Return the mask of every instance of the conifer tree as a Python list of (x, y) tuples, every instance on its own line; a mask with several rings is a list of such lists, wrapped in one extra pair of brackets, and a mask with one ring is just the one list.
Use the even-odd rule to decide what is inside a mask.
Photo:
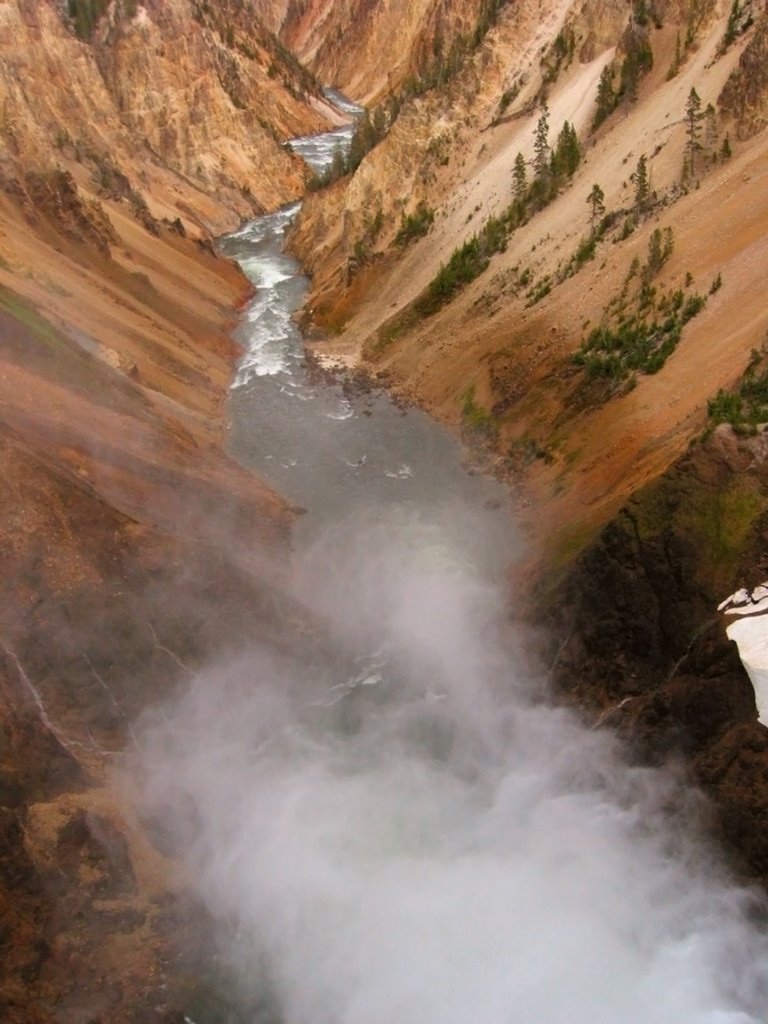
[(689, 94), (685, 110), (686, 133), (688, 137), (686, 147), (690, 173), (695, 173), (695, 155), (699, 147), (699, 138), (703, 116), (700, 97), (693, 86)]
[(650, 198), (650, 183), (647, 165), (647, 158), (643, 153), (638, 161), (636, 168), (631, 177), (635, 187), (634, 204), (641, 209), (646, 206)]
[(549, 123), (549, 110), (545, 102), (535, 130), (534, 143), (534, 165), (536, 180), (542, 180), (548, 175), (550, 164), (550, 149), (548, 141)]
[(581, 159), (581, 153), (575, 128), (567, 120), (563, 125), (558, 137), (554, 153), (553, 170), (555, 174), (563, 174), (569, 177), (573, 175)]
[(667, 80), (670, 80), (675, 77), (678, 73), (682, 64), (682, 50), (679, 30), (676, 36), (675, 54), (667, 74)]
[(346, 161), (341, 147), (337, 147), (334, 152), (329, 177), (331, 181), (335, 181), (343, 177), (346, 172)]
[(603, 191), (599, 184), (594, 184), (587, 198), (587, 203), (591, 206), (590, 224), (594, 226), (595, 221), (603, 217), (605, 213), (605, 207), (604, 202), (605, 196)]
[(386, 114), (383, 105), (378, 105), (374, 110), (372, 125), (373, 135), (378, 143), (386, 134), (387, 126)]
[(705, 142), (708, 150), (714, 151), (718, 140), (717, 115), (713, 105), (709, 103), (704, 111), (705, 133)]
[(348, 170), (353, 173), (360, 164), (367, 153), (373, 148), (377, 141), (369, 114), (367, 109), (358, 120), (350, 146), (348, 158)]
[(593, 130), (597, 128), (610, 114), (614, 109), (616, 105), (616, 98), (613, 87), (613, 71), (610, 64), (603, 69), (599, 80), (597, 92), (597, 104), (592, 126)]
[(738, 0), (733, 0), (725, 33), (721, 46), (723, 52), (733, 43), (737, 35), (739, 22), (741, 15), (741, 8)]
[(651, 70), (653, 66), (653, 52), (646, 36), (642, 32), (634, 31), (629, 37), (626, 43), (627, 52), (621, 67), (619, 90), (619, 96), (634, 102), (637, 97), (637, 89), (640, 78)]
[(527, 188), (527, 173), (525, 160), (521, 152), (518, 152), (515, 160), (513, 172), (513, 186), (515, 199), (519, 202), (524, 200)]

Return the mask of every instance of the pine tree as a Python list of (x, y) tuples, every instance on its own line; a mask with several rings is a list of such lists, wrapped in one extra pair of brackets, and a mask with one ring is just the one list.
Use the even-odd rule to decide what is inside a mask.
[(732, 151), (730, 142), (730, 138), (728, 134), (726, 134), (721, 147), (720, 153), (721, 159), (725, 160), (729, 159), (732, 155)]
[(721, 48), (723, 53), (735, 40), (737, 35), (741, 11), (739, 0), (733, 0), (725, 33), (722, 41)]
[(549, 110), (545, 102), (535, 130), (534, 143), (534, 162), (535, 176), (537, 180), (542, 180), (548, 175), (550, 164), (550, 149), (548, 141), (549, 123)]
[(637, 99), (637, 89), (640, 78), (651, 70), (653, 66), (653, 52), (647, 38), (642, 31), (633, 31), (626, 42), (626, 55), (621, 67), (619, 90), (619, 97), (624, 97), (633, 102)]
[(360, 164), (367, 153), (373, 148), (377, 141), (367, 109), (358, 120), (350, 146), (348, 158), (348, 168), (350, 172), (354, 172)]
[(336, 181), (345, 175), (346, 171), (346, 162), (342, 147), (337, 147), (334, 152), (330, 172), (330, 181)]
[(636, 168), (630, 179), (634, 182), (635, 189), (634, 204), (641, 209), (646, 206), (650, 198), (650, 183), (647, 165), (647, 159), (643, 153), (638, 161)]
[(657, 274), (665, 262), (665, 247), (662, 243), (662, 231), (657, 227), (651, 234), (649, 241), (647, 261), (644, 270), (644, 279), (649, 280)]
[(590, 224), (594, 227), (595, 221), (603, 217), (605, 213), (605, 207), (604, 202), (605, 196), (603, 190), (598, 184), (594, 184), (587, 198), (587, 203), (591, 206)]
[(388, 126), (391, 128), (394, 123), (397, 119), (399, 115), (401, 107), (401, 100), (399, 94), (393, 93), (387, 102), (387, 112), (386, 110)]
[(387, 127), (386, 115), (383, 105), (378, 105), (374, 110), (372, 125), (373, 134), (377, 142), (381, 140), (386, 133)]
[(705, 131), (705, 142), (708, 150), (714, 151), (718, 140), (717, 114), (713, 105), (709, 103), (704, 111)]
[(572, 176), (577, 168), (581, 158), (581, 152), (575, 128), (566, 120), (559, 134), (553, 156), (553, 172), (558, 175)]
[(527, 188), (527, 173), (525, 160), (521, 152), (518, 152), (515, 160), (513, 172), (513, 186), (515, 199), (522, 202), (524, 200)]
[(679, 30), (676, 36), (675, 54), (667, 74), (667, 79), (668, 81), (674, 78), (678, 73), (682, 64), (682, 50)]
[(603, 69), (598, 83), (596, 109), (592, 126), (593, 130), (597, 128), (610, 114), (615, 109), (616, 103), (616, 98), (613, 87), (613, 71), (610, 64)]
[(689, 166), (691, 175), (695, 173), (695, 154), (699, 147), (699, 138), (703, 116), (700, 97), (692, 86), (689, 94), (685, 110), (686, 133), (688, 137), (686, 147)]

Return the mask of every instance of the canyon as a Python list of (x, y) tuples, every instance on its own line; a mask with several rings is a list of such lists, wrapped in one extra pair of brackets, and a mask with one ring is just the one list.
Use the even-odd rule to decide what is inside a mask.
[[(370, 805), (409, 782), (378, 757), (393, 736), (417, 785), (401, 826), (413, 836), (435, 810), (427, 755), (453, 737), (461, 758), (439, 763), (460, 788), (472, 763), (478, 773), (463, 802), (444, 790), (447, 835), (500, 765), (516, 779), (507, 726), (543, 742), (530, 761), (566, 806), (574, 796), (565, 769), (542, 764), (560, 728), (593, 802), (570, 834), (577, 851), (602, 829), (600, 806), (638, 802), (691, 870), (693, 903), (680, 911), (699, 923), (721, 899), (747, 960), (760, 942), (738, 916), (734, 885), (767, 884), (768, 735), (758, 719), (753, 690), (716, 607), (731, 593), (764, 583), (768, 460), (761, 420), (768, 313), (765, 308), (768, 9), (760, 0), (507, 0), (343, 0), (70, 0), (0, 0), (0, 566), (0, 835), (0, 1015), (11, 1023), (216, 1021), (226, 1014), (207, 937), (222, 930), (202, 877), (247, 934), (240, 893), (282, 892), (284, 877), (252, 877), (250, 849), (265, 842), (310, 890), (318, 868), (274, 830), (282, 819), (264, 780), (291, 799), (293, 777), (268, 749), (264, 777), (250, 758), (255, 737), (300, 745), (310, 677), (345, 693), (339, 730), (305, 737), (322, 758), (299, 792), (314, 794), (333, 824), (342, 794), (316, 783), (337, 756), (360, 769), (345, 737), (356, 730), (373, 767), (351, 796), (352, 819), (365, 829)], [(310, 358), (287, 313), (293, 371), (283, 378), (249, 349), (259, 294), (301, 276), (311, 277), (300, 318)], [(333, 987), (357, 943), (344, 927), (318, 990), (282, 978), (296, 1021), (344, 1012)], [(667, 834), (666, 817), (694, 784), (705, 800), (680, 818), (718, 841), (715, 869)], [(234, 843), (228, 874), (203, 829), (197, 865), (178, 853), (195, 814), (207, 815)], [(277, 232), (298, 264), (269, 249), (267, 286), (247, 222), (288, 211)], [(354, 165), (313, 164), (303, 139), (344, 127)], [(379, 912), (364, 879), (391, 850), (388, 835), (360, 861), (340, 860), (364, 906)], [(291, 939), (291, 895), (283, 908), (262, 897), (275, 931), (259, 954), (280, 964)], [(285, 971), (311, 974), (320, 956), (308, 936), (333, 924), (317, 910)], [(611, 887), (620, 884), (633, 825), (618, 824), (603, 852)], [(591, 787), (592, 731), (618, 737), (622, 752), (599, 762), (614, 780)], [(414, 478), (421, 489), (404, 519), (417, 547), (399, 550), (403, 523), (390, 509)], [(309, 830), (311, 815), (292, 832), (324, 865), (324, 823)], [(561, 171), (554, 158), (564, 122), (574, 128), (579, 157)], [(683, 788), (643, 792), (642, 772), (671, 767)], [(638, 878), (652, 903), (659, 851), (649, 842)], [(510, 709), (499, 680), (531, 676), (523, 707)], [(252, 819), (237, 779), (246, 779), (275, 816)], [(566, 904), (571, 876), (534, 826)], [(570, 710), (542, 725), (537, 686)], [(128, 786), (153, 767), (150, 808)], [(390, 673), (406, 695), (402, 706), (376, 687)], [(419, 701), (424, 678), (436, 680), (424, 699), (446, 710), (425, 719)], [(428, 517), (453, 505), (447, 542)], [(253, 694), (229, 670), (248, 654)], [(396, 903), (406, 871), (396, 858), (388, 880)], [(414, 405), (463, 439), (464, 455)], [(547, 110), (546, 166), (533, 146)], [(360, 990), (366, 1020), (376, 1015), (376, 994)], [(317, 465), (292, 486), (305, 449)], [(469, 625), (490, 600), (486, 633)], [(328, 85), (368, 108), (344, 107)], [(658, 355), (666, 321), (676, 342)], [(448, 868), (424, 837), (439, 876)], [(469, 813), (481, 835), (497, 826)], [(732, 961), (718, 946), (711, 969)]]

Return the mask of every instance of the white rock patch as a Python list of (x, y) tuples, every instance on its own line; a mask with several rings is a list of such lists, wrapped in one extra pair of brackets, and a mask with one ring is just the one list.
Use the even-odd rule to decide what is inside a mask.
[(759, 719), (762, 723), (768, 725), (768, 583), (763, 583), (752, 591), (741, 589), (720, 604), (719, 610), (736, 619), (727, 627), (727, 636), (736, 642), (741, 660), (754, 686)]

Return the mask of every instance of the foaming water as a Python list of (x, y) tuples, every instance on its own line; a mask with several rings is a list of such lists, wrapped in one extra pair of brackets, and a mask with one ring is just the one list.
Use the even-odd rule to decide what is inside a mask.
[(290, 141), (290, 147), (308, 163), (316, 173), (320, 174), (330, 169), (337, 154), (346, 156), (354, 133), (354, 120), (363, 112), (363, 108), (351, 101), (336, 89), (325, 89), (325, 94), (332, 104), (351, 119), (351, 123), (332, 132), (295, 138)]
[(238, 366), (233, 386), (237, 388), (248, 384), (253, 378), (289, 373), (292, 364), (300, 359), (301, 338), (293, 317), (305, 298), (307, 282), (297, 261), (282, 251), (285, 237), (301, 207), (301, 203), (293, 203), (277, 212), (249, 223), (220, 241), (220, 250), (238, 263), (257, 291), (234, 335), (245, 352)]
[[(732, 883), (697, 831), (698, 798), (667, 773), (627, 767), (609, 734), (589, 730), (544, 699), (543, 673), (523, 657), (504, 610), (510, 600), (505, 571), (520, 547), (498, 485), (466, 473), (456, 442), (416, 410), (402, 411), (377, 392), (362, 395), (312, 380), (303, 364), (302, 340), (293, 319), (307, 287), (297, 264), (281, 251), (296, 206), (243, 227), (221, 244), (259, 288), (237, 332), (245, 351), (232, 396), (232, 452), (309, 510), (298, 528), (292, 587), (307, 616), (291, 641), (244, 637), (241, 649), (199, 675), (186, 693), (144, 722), (135, 767), (147, 810), (187, 860), (190, 877), (215, 922), (212, 937), (243, 1024), (668, 1024), (755, 1024), (768, 1018), (768, 963), (762, 899)], [(194, 1012), (197, 1024), (221, 1020)]]
[[(237, 369), (234, 387), (244, 387), (257, 377), (292, 376), (302, 358), (302, 340), (294, 321), (295, 314), (304, 302), (308, 283), (298, 262), (283, 251), (286, 236), (301, 208), (301, 202), (295, 202), (274, 213), (250, 222), (221, 240), (219, 244), (221, 252), (237, 262), (257, 291), (235, 336), (246, 352)], [(364, 110), (335, 90), (326, 88), (325, 95), (339, 111), (350, 118), (350, 123), (334, 131), (290, 140), (290, 147), (303, 158), (317, 174), (331, 167), (336, 152), (347, 154), (354, 132), (355, 120)]]

